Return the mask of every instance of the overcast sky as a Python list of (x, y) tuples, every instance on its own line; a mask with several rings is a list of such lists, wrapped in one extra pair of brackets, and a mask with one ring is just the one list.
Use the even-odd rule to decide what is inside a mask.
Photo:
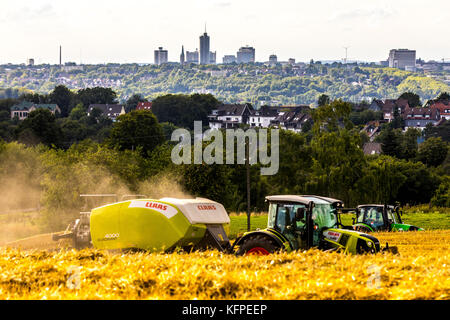
[(36, 63), (59, 63), (59, 45), (63, 46), (63, 62), (70, 61), (88, 63), (127, 62), (153, 63), (153, 50), (160, 46), (169, 50), (169, 61), (178, 61), (182, 45), (191, 52), (199, 47), (199, 36), (203, 33), (206, 22), (212, 51), (217, 51), (217, 62), (221, 62), (224, 54), (235, 54), (239, 47), (246, 45), (256, 47), (256, 61), (267, 61), (270, 54), (276, 54), (279, 60), (294, 58), (298, 61), (342, 59), (345, 55), (344, 47), (348, 47), (348, 58), (367, 61), (378, 61), (387, 59), (389, 50), (393, 48), (417, 49), (417, 58), (440, 60), (450, 60), (450, 0), (308, 0), (138, 0), (0, 0), (0, 63), (24, 63), (27, 58), (34, 58)]

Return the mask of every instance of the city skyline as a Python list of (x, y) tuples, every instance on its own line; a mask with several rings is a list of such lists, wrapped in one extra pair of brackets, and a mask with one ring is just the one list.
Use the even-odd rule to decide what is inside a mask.
[(303, 62), (311, 60), (342, 60), (348, 50), (348, 60), (375, 62), (387, 59), (391, 49), (409, 48), (417, 51), (417, 57), (425, 60), (450, 61), (450, 43), (446, 41), (449, 22), (450, 2), (442, 0), (429, 1), (426, 5), (418, 1), (397, 0), (393, 3), (383, 0), (376, 3), (363, 3), (353, 0), (344, 0), (338, 3), (328, 0), (318, 0), (313, 3), (301, 4), (292, 0), (284, 0), (274, 3), (264, 0), (259, 1), (211, 0), (207, 1), (195, 0), (189, 3), (173, 0), (162, 3), (153, 1), (145, 2), (134, 0), (123, 3), (113, 0), (107, 2), (81, 0), (75, 5), (53, 0), (19, 0), (3, 5), (0, 15), (0, 27), (4, 44), (0, 56), (0, 63), (22, 63), (31, 58), (38, 64), (46, 63), (59, 64), (59, 45), (63, 46), (63, 62), (70, 61), (87, 64), (108, 63), (153, 63), (153, 51), (162, 46), (169, 52), (168, 62), (179, 62), (181, 45), (187, 50), (199, 49), (199, 37), (203, 32), (206, 21), (218, 64), (225, 55), (235, 55), (239, 48), (247, 45), (256, 48), (256, 62), (268, 61), (270, 54), (276, 54), (279, 61), (287, 61), (290, 57)]

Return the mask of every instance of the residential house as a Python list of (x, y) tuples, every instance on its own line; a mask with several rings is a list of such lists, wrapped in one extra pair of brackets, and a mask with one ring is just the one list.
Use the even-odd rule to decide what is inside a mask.
[(378, 136), (381, 130), (381, 123), (385, 121), (369, 121), (365, 126), (361, 131), (361, 132), (365, 132), (368, 136), (371, 142), (373, 142), (376, 137), (377, 136)]
[(409, 108), (409, 104), (407, 100), (402, 98), (400, 99), (387, 99), (384, 101), (382, 110), (383, 112), (383, 118), (389, 122), (391, 122), (394, 118), (395, 111), (398, 111), (399, 116), (402, 116), (405, 112), (406, 109)]
[(382, 150), (381, 143), (377, 143), (372, 142), (368, 143), (365, 143), (363, 147), (363, 151), (365, 155), (378, 155), (382, 153)]
[(277, 108), (272, 107), (268, 106), (263, 106), (258, 110), (253, 110), (250, 115), (249, 118), (249, 125), (252, 127), (259, 127), (266, 128), (270, 127), (272, 119), (273, 120), (275, 120), (278, 115), (278, 111)]
[(403, 116), (405, 123), (405, 128), (417, 128), (423, 130), (427, 124), (431, 123), (434, 125), (436, 125), (440, 119), (439, 109), (435, 108), (426, 108), (418, 107), (416, 108), (409, 108)]
[(439, 101), (431, 104), (430, 107), (432, 109), (437, 109), (441, 119), (442, 118), (443, 118), (447, 120), (450, 120), (450, 102), (448, 101)]
[(298, 108), (293, 111), (288, 110), (286, 111), (280, 111), (278, 116), (273, 120), (271, 121), (271, 125), (286, 130), (290, 130), (296, 132), (301, 132), (303, 127), (308, 120), (313, 120), (310, 114), (305, 112), (304, 109)]
[(98, 109), (103, 113), (101, 114), (109, 118), (114, 121), (116, 121), (117, 117), (126, 113), (125, 110), (125, 106), (120, 104), (91, 104), (88, 109), (88, 116), (91, 114), (94, 109)]
[(209, 120), (209, 125), (211, 129), (220, 129), (237, 128), (243, 124), (249, 124), (249, 118), (253, 110), (252, 105), (247, 103), (245, 104), (222, 104), (208, 116)]
[(144, 110), (151, 111), (152, 107), (152, 102), (139, 102), (136, 108), (136, 110)]
[(61, 113), (61, 111), (58, 105), (56, 104), (36, 104), (32, 102), (23, 101), (19, 104), (15, 105), (11, 107), (11, 119), (15, 118), (16, 116), (19, 120), (23, 120), (27, 118), (30, 112), (31, 112), (38, 109), (48, 109), (52, 114), (56, 114), (56, 112)]
[(376, 99), (374, 99), (367, 109), (375, 112), (379, 112), (383, 110), (383, 108), (384, 104), (382, 100)]

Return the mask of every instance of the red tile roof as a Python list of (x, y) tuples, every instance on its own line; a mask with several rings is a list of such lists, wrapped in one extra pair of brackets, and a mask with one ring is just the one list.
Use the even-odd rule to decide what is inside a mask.
[(152, 102), (139, 102), (136, 108), (136, 110), (151, 110), (152, 108)]

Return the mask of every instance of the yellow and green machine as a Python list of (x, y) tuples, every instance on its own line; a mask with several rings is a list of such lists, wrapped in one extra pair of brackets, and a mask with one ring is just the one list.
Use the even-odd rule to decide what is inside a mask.
[(237, 239), (234, 245), (238, 246), (237, 254), (268, 254), (281, 249), (289, 252), (295, 250), (303, 250), (315, 247), (330, 251), (340, 251), (353, 254), (374, 253), (384, 250), (396, 251), (395, 247), (381, 248), (379, 240), (374, 236), (354, 230), (350, 227), (343, 226), (339, 217), (338, 210), (343, 207), (342, 201), (325, 197), (306, 195), (281, 195), (265, 197), (269, 205), (268, 224), (266, 229), (246, 233), (241, 237)]
[(359, 205), (356, 209), (345, 209), (343, 210), (349, 212), (353, 211), (357, 216), (353, 219), (353, 229), (363, 232), (386, 231), (423, 231), (424, 229), (419, 227), (403, 223), (402, 218), (402, 213), (399, 206), (372, 204)]
[(265, 197), (269, 205), (268, 223), (266, 229), (246, 233), (238, 238), (232, 243), (228, 238), (230, 219), (226, 210), (220, 203), (205, 198), (185, 199), (172, 198), (152, 199), (132, 199), (96, 207), (89, 212), (82, 212), (80, 217), (63, 234), (55, 234), (53, 239), (57, 241), (61, 239), (72, 239), (74, 248), (94, 247), (98, 249), (117, 250), (144, 250), (152, 252), (168, 252), (181, 249), (186, 251), (213, 248), (221, 251), (240, 255), (249, 254), (269, 254), (280, 250), (291, 251), (316, 247), (325, 250), (340, 250), (351, 254), (375, 253), (381, 250), (379, 241), (373, 236), (343, 227), (336, 210), (344, 206), (341, 201), (329, 198), (314, 196), (281, 195)]

